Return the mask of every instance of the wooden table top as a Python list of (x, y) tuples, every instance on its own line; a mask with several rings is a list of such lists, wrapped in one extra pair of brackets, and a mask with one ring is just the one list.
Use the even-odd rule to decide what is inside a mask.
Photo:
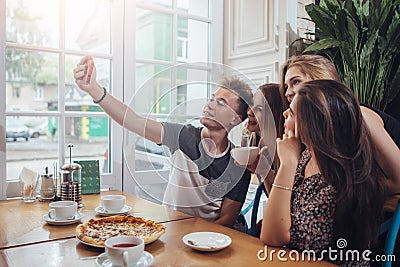
[[(79, 222), (71, 225), (49, 225), (43, 220), (43, 216), (49, 211), (49, 202), (39, 202), (38, 200), (32, 203), (25, 203), (20, 199), (0, 201), (0, 212), (1, 216), (0, 225), (0, 249), (15, 246), (30, 244), (40, 242), (75, 237), (75, 229)], [(126, 196), (126, 204), (133, 208), (129, 213), (134, 216), (150, 219), (159, 222), (166, 222), (194, 217), (151, 202), (129, 194), (122, 193), (119, 191), (107, 191), (100, 194), (84, 195), (82, 201), (85, 205), (81, 212), (85, 215), (80, 222), (84, 222), (92, 218), (99, 217), (94, 210), (100, 203), (100, 196), (111, 194), (122, 194)]]
[[(268, 256), (274, 250), (276, 251), (271, 262), (268, 258), (264, 261), (260, 260), (257, 255), (260, 250), (264, 250), (265, 247), (259, 239), (220, 225), (215, 224), (198, 218), (191, 218), (164, 223), (166, 229), (166, 233), (160, 237), (160, 239), (150, 244), (146, 245), (145, 250), (151, 253), (154, 257), (154, 263), (150, 266), (267, 266), (336, 266), (326, 262), (307, 262), (279, 261), (276, 255), (278, 250), (284, 250), (287, 254), (289, 250), (281, 248), (268, 248), (267, 252)], [(96, 266), (96, 259), (84, 260), (80, 260), (79, 257), (98, 255), (105, 251), (100, 248), (93, 248), (83, 244), (76, 238), (67, 239), (47, 242), (4, 249), (0, 250), (0, 266)], [(232, 244), (228, 247), (220, 251), (214, 252), (202, 252), (196, 251), (186, 246), (182, 241), (182, 237), (188, 233), (198, 231), (209, 231), (222, 233), (232, 237)], [(21, 255), (29, 255), (29, 257), (21, 257)]]

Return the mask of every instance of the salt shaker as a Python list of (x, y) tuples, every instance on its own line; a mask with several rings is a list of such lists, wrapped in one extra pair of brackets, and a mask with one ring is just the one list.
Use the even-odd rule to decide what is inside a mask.
[(40, 181), (39, 200), (42, 201), (51, 201), (54, 199), (55, 193), (55, 188), (54, 184), (53, 175), (48, 173), (48, 167), (45, 168), (45, 173), (40, 176)]

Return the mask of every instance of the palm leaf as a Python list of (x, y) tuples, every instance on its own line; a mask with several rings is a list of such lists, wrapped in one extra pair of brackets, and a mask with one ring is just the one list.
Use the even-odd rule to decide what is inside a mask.
[(343, 10), (338, 10), (337, 14), (336, 15), (337, 18), (336, 23), (336, 35), (337, 39), (341, 41), (349, 39), (350, 35), (347, 27), (347, 15), (345, 11)]
[(385, 104), (385, 106), (393, 100), (397, 95), (400, 91), (400, 68), (398, 67), (397, 66), (397, 71), (392, 81), (388, 90), (387, 96), (387, 100)]
[(335, 10), (341, 9), (344, 3), (343, 1), (333, 0), (324, 0), (320, 1), (320, 6), (324, 8), (324, 9), (328, 9), (330, 12), (334, 13), (337, 11)]
[(314, 43), (308, 47), (307, 48), (304, 52), (308, 52), (313, 51), (323, 50), (340, 46), (340, 41), (337, 40), (333, 38), (327, 38), (322, 40), (321, 40)]
[(377, 42), (378, 34), (380, 32), (376, 31), (369, 37), (369, 38), (362, 48), (361, 50), (360, 59), (360, 64), (361, 68), (364, 68), (367, 61), (368, 62), (370, 59), (370, 57), (374, 50), (375, 46)]
[(306, 11), (312, 20), (321, 31), (331, 36), (334, 35), (334, 30), (330, 25), (334, 25), (334, 14), (331, 13), (327, 10), (322, 9), (321, 7), (314, 4), (309, 4), (305, 6)]
[(313, 4), (306, 5), (306, 11), (319, 30), (315, 36), (318, 41), (307, 47), (304, 52), (313, 51), (323, 53), (333, 61), (337, 69), (341, 81), (350, 87), (359, 98), (360, 102), (367, 103), (378, 108), (382, 108), (400, 92), (400, 73), (399, 69), (400, 49), (400, 0), (381, 0), (379, 5), (375, 6), (375, 0), (320, 0), (320, 7)]

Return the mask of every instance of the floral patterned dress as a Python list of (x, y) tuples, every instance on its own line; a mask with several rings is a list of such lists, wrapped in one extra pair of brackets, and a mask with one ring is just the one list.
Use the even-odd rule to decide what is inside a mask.
[[(334, 187), (326, 182), (320, 173), (310, 176), (305, 179), (304, 175), (306, 166), (311, 157), (311, 152), (307, 148), (302, 154), (296, 172), (291, 200), (291, 218), (290, 241), (288, 247), (299, 251), (308, 250), (314, 250), (318, 258), (323, 250), (328, 250), (330, 246), (333, 249), (338, 249), (336, 246), (336, 240), (332, 240), (333, 224), (334, 216), (336, 205), (336, 191)], [(365, 261), (343, 261), (337, 260), (333, 263), (343, 266), (369, 266), (369, 263)], [(332, 262), (328, 257), (328, 253), (325, 251), (323, 259)]]

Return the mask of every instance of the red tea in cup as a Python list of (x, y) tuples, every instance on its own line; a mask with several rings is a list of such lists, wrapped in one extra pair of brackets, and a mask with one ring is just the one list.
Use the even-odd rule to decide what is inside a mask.
[(138, 245), (139, 244), (127, 243), (121, 243), (119, 244), (115, 244), (111, 246), (113, 247), (133, 247)]

